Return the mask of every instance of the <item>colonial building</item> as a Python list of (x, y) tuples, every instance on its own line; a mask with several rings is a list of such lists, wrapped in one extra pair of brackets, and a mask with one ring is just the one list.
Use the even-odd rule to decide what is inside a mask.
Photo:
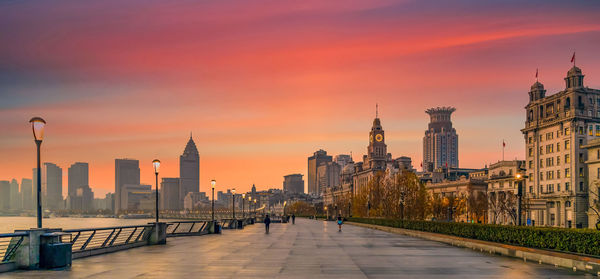
[[(473, 172), (473, 177), (465, 175), (461, 176), (456, 179), (448, 180), (450, 179), (445, 179), (439, 182), (426, 182), (425, 187), (432, 196), (437, 196), (442, 198), (447, 197), (463, 198), (468, 201), (470, 199), (476, 199), (481, 195), (486, 194), (487, 190), (486, 173), (488, 172), (487, 168)], [(466, 211), (461, 213), (452, 213), (457, 214), (454, 218), (454, 220), (461, 221), (473, 221), (473, 216), (469, 217)], [(476, 220), (479, 222), (484, 222), (484, 220)]]
[(438, 107), (436, 108), (431, 108), (425, 111), (430, 115), (430, 122), (423, 138), (423, 168), (427, 171), (431, 172), (436, 169), (444, 167), (449, 168), (458, 168), (458, 136), (455, 129), (452, 126), (451, 115), (456, 109), (452, 107)]
[(583, 146), (587, 151), (587, 161), (586, 161), (589, 180), (588, 181), (589, 204), (588, 215), (588, 227), (593, 228), (597, 228), (600, 215), (600, 139), (589, 140), (587, 145)]
[(577, 227), (588, 227), (588, 179), (586, 162), (587, 158), (586, 151), (582, 148), (589, 140), (600, 136), (600, 90), (584, 87), (582, 70), (574, 66), (569, 70), (565, 79), (565, 89), (550, 96), (546, 96), (546, 91), (541, 83), (536, 81), (531, 87), (529, 94), (529, 102), (526, 107), (526, 118), (525, 127), (521, 130), (524, 136), (526, 145), (526, 163), (527, 167), (526, 194), (525, 202), (527, 223), (538, 226)]
[(392, 161), (391, 158), (391, 154), (387, 153), (387, 146), (385, 142), (385, 133), (382, 127), (380, 119), (376, 116), (373, 122), (369, 136), (369, 144), (367, 148), (367, 154), (363, 156), (361, 164), (357, 165), (355, 169), (355, 173), (353, 177), (354, 193), (357, 193), (366, 187), (373, 176), (378, 172), (385, 172), (388, 164), (387, 163)]
[(517, 178), (517, 173), (524, 177), (526, 169), (525, 161), (519, 160), (512, 161), (500, 161), (489, 166), (489, 175), (487, 180), (488, 210), (488, 222), (492, 224), (517, 225), (518, 183), (521, 178)]

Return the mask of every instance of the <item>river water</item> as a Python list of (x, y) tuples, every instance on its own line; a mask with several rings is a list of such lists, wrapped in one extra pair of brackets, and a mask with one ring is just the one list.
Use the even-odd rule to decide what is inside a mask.
[[(55, 218), (46, 218), (42, 220), (44, 228), (81, 229), (79, 228), (96, 228), (118, 226), (139, 225), (146, 224), (150, 222), (154, 222), (154, 219), (129, 219), (107, 218), (84, 218), (59, 217)], [(18, 229), (26, 229), (35, 228), (37, 225), (37, 221), (36, 217), (0, 217), (0, 233), (11, 233)]]

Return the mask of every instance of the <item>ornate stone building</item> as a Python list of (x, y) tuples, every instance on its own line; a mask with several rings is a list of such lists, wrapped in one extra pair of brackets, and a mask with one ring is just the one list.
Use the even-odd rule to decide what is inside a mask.
[(529, 102), (526, 107), (526, 116), (525, 127), (521, 130), (524, 136), (526, 147), (526, 158), (527, 172), (525, 206), (527, 223), (537, 226), (578, 227), (588, 227), (588, 173), (586, 164), (587, 156), (586, 151), (582, 148), (589, 140), (600, 136), (600, 90), (584, 87), (582, 70), (574, 66), (568, 71), (565, 81), (565, 89), (550, 96), (546, 96), (546, 91), (541, 83), (536, 81), (529, 92)]
[(452, 126), (451, 115), (456, 109), (452, 107), (438, 107), (436, 108), (431, 108), (425, 111), (430, 115), (430, 122), (423, 138), (423, 166), (424, 170), (431, 172), (439, 168), (458, 168), (458, 136), (455, 129)]
[(516, 225), (517, 221), (517, 201), (518, 187), (517, 174), (524, 176), (526, 170), (525, 161), (519, 160), (514, 160), (510, 161), (500, 161), (489, 166), (489, 175), (487, 180), (488, 210), (488, 223), (495, 224), (512, 225)]

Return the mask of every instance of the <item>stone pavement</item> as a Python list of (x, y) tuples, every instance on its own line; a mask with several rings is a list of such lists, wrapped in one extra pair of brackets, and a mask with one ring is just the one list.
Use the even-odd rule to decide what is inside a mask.
[(114, 253), (74, 260), (71, 269), (42, 271), (18, 271), (0, 274), (0, 279), (7, 278), (292, 278), (492, 278), (547, 278), (596, 277), (550, 266), (528, 263), (516, 259), (487, 254), (426, 240), (348, 225), (344, 225), (343, 232), (338, 232), (336, 223), (301, 219), (297, 219), (296, 225), (286, 224), (271, 224), (271, 234), (266, 235), (262, 224), (251, 225), (242, 230), (225, 230), (222, 235), (215, 235), (169, 238), (167, 245), (147, 246)]

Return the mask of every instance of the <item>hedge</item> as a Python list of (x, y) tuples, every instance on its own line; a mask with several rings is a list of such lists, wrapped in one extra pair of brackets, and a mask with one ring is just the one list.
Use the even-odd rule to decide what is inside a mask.
[(533, 248), (568, 252), (588, 255), (593, 256), (600, 256), (600, 232), (589, 229), (575, 229), (542, 227), (520, 226), (513, 226), (486, 224), (458, 223), (452, 222), (418, 221), (390, 219), (384, 219), (362, 218), (350, 217), (348, 220), (352, 222), (364, 223), (385, 226), (443, 234), (467, 238)]

